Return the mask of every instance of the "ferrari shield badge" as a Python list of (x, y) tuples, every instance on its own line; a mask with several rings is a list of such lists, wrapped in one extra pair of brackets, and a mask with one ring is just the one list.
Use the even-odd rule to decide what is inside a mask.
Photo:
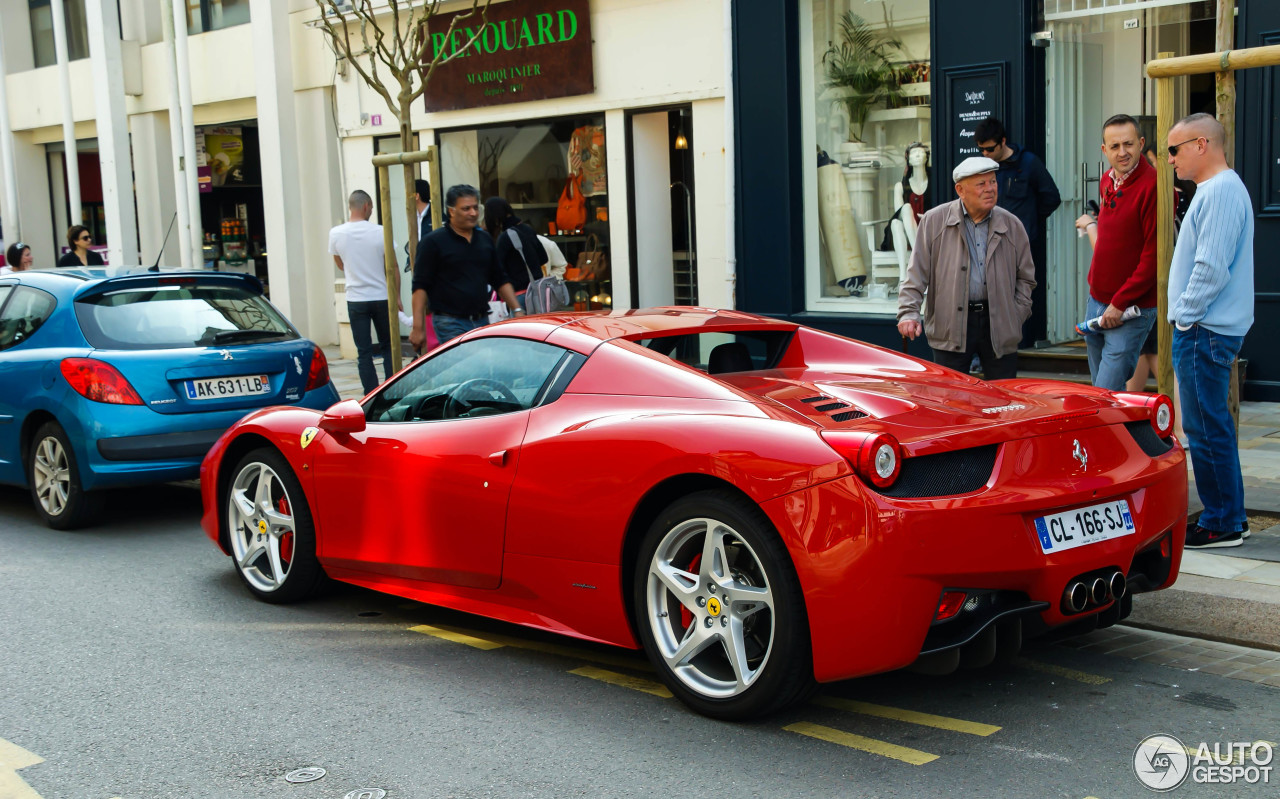
[(718, 599), (712, 597), (707, 602), (707, 610), (710, 616), (715, 617), (719, 616), (721, 611), (721, 605)]
[(310, 445), (318, 433), (320, 428), (314, 427), (307, 427), (302, 431), (300, 439), (301, 446), (304, 450)]

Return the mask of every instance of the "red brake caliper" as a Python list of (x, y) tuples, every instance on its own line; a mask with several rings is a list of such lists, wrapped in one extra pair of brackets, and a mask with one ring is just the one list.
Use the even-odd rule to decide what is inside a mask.
[[(687, 608), (681, 605), (681, 622), (683, 630), (687, 630), (694, 620), (693, 614)], [(700, 566), (701, 556), (699, 552), (693, 559), (688, 567), (687, 571), (696, 575)]]
[[(294, 539), (292, 531), (288, 531), (281, 536), (280, 545), (280, 555), (282, 562), (289, 563), (292, 558)], [(287, 496), (281, 495), (277, 503), (278, 510), (282, 515), (291, 516)]]

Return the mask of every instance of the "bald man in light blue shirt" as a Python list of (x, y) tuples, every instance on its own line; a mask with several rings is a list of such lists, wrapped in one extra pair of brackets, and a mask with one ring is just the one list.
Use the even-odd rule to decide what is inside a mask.
[(1195, 181), (1198, 188), (1181, 226), (1170, 269), (1168, 292), (1169, 321), (1174, 324), (1173, 347), (1174, 370), (1178, 378), (1184, 426), (1190, 448), (1197, 489), (1204, 509), (1195, 527), (1187, 533), (1186, 549), (1239, 547), (1248, 534), (1236, 432), (1228, 401), (1232, 364), (1253, 321), (1254, 301), (1253, 249), (1254, 213), (1249, 193), (1238, 175), (1227, 165), (1224, 148), (1225, 132), (1221, 124), (1209, 114), (1193, 114), (1175, 125), (1168, 138), (1168, 158), (1180, 179)]

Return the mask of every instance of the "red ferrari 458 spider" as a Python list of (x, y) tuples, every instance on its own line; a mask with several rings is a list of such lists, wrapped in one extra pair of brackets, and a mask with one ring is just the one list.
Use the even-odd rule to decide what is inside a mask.
[(202, 464), (203, 525), (254, 594), (270, 603), (302, 599), (328, 578), (467, 612), (619, 646), (644, 649), (669, 689), (697, 712), (729, 720), (775, 711), (806, 696), (815, 684), (911, 666), (937, 672), (1009, 658), (1027, 636), (1065, 625), (1084, 630), (1115, 623), (1130, 613), (1132, 593), (1168, 587), (1178, 575), (1187, 513), (1186, 466), (1167, 399), (1027, 378), (987, 383), (903, 354), (798, 325), (731, 311), (663, 309), (535, 316), (480, 328), (419, 359), (362, 401), (342, 401), (324, 413), (298, 408), (273, 408), (249, 415), (221, 437)]

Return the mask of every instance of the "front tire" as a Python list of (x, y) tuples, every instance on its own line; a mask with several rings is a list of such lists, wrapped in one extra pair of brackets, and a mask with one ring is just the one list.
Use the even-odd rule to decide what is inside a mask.
[(702, 715), (725, 720), (741, 720), (773, 713), (808, 696), (814, 686), (811, 647), (802, 591), (788, 553), (766, 516), (757, 506), (729, 491), (704, 491), (676, 501), (655, 519), (642, 542), (632, 585), (636, 624), (643, 647), (661, 678), (673, 694)]
[(278, 451), (265, 447), (250, 451), (236, 466), (223, 498), (225, 531), (238, 575), (256, 597), (269, 603), (285, 603), (300, 600), (314, 593), (323, 582), (324, 574), (315, 554), (314, 524), (303, 490), (288, 462)]
[(60, 530), (70, 530), (87, 525), (101, 510), (101, 494), (83, 490), (74, 451), (64, 430), (58, 423), (49, 420), (38, 428), (28, 455), (28, 480), (33, 501), (37, 512), (49, 527)]

